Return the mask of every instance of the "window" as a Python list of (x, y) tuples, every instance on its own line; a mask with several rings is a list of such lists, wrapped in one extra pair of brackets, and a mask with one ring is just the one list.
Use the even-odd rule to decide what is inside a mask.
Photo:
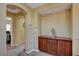
[(8, 16), (9, 17), (6, 17), (7, 22), (6, 27), (6, 31), (11, 31), (11, 24), (12, 18)]
[(6, 24), (6, 31), (11, 31), (11, 25), (10, 24)]

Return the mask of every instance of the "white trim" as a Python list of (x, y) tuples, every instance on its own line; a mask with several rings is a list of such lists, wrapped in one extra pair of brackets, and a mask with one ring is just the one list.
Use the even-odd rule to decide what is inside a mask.
[(24, 52), (28, 54), (31, 53), (33, 51), (39, 52), (39, 50), (33, 49), (31, 49), (31, 50), (27, 52), (27, 51)]

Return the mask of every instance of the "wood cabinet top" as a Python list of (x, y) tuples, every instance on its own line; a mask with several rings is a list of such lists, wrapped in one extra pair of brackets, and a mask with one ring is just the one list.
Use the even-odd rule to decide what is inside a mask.
[(72, 38), (68, 37), (62, 37), (52, 36), (40, 35), (39, 38), (50, 39), (62, 40), (72, 41)]

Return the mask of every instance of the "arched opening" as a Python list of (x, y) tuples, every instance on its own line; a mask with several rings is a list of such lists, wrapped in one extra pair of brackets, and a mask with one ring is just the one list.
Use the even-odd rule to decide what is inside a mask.
[(18, 6), (14, 5), (7, 5), (7, 6), (6, 10), (7, 8), (6, 15), (6, 22), (7, 20), (6, 27), (6, 36), (7, 36), (6, 40), (6, 44), (7, 50), (9, 50), (15, 48), (20, 45), (25, 43), (25, 17), (27, 14), (23, 9)]

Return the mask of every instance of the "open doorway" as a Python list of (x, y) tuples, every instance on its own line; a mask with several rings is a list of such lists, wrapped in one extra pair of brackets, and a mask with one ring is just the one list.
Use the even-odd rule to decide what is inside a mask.
[(12, 31), (12, 18), (10, 17), (6, 17), (6, 22), (7, 20), (6, 27), (6, 36), (7, 34), (6, 42), (8, 46), (12, 46), (11, 45), (12, 33), (11, 35)]
[(6, 36), (7, 36), (6, 40), (7, 50), (15, 48), (21, 44), (24, 44), (25, 38), (25, 16), (26, 14), (24, 10), (14, 5), (7, 5), (6, 19), (7, 23), (6, 24)]

